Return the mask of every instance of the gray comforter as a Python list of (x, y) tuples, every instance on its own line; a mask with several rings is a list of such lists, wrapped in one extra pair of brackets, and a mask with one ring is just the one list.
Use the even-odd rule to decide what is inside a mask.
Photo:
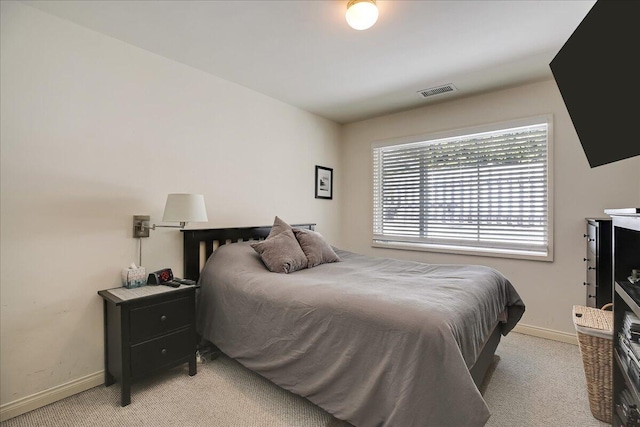
[(360, 427), (379, 426), (483, 426), (491, 415), (469, 372), (496, 322), (500, 319), (503, 336), (513, 328), (524, 312), (524, 304), (510, 282), (497, 271), (488, 267), (471, 265), (436, 265), (365, 256), (336, 249), (342, 261), (286, 274), (270, 273), (247, 242), (223, 245), (209, 258), (201, 274), (197, 321), (199, 333), (231, 357), (282, 387), (307, 398), (337, 417)]

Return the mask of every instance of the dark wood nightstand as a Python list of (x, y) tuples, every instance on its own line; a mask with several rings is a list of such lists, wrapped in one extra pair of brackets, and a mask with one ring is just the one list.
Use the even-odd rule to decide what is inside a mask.
[(189, 362), (189, 375), (196, 375), (195, 287), (182, 285), (178, 288), (158, 285), (131, 289), (117, 288), (97, 291), (103, 299), (104, 313), (105, 360), (105, 386), (109, 386), (117, 380), (121, 383), (121, 407), (130, 404), (130, 389), (133, 382), (157, 372)]

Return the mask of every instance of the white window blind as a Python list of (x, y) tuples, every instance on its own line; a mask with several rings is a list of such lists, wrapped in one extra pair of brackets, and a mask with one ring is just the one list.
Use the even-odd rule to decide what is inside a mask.
[(442, 247), (517, 252), (547, 256), (549, 242), (548, 139), (549, 123), (545, 121), (521, 126), (424, 141), (373, 147), (374, 175), (373, 242), (399, 242)]

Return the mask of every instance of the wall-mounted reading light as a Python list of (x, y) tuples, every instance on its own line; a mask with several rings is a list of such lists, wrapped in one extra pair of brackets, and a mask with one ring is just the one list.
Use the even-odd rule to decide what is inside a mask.
[(378, 9), (375, 0), (350, 0), (347, 5), (346, 20), (351, 27), (357, 30), (364, 30), (369, 28), (375, 24), (378, 18)]
[(169, 228), (184, 228), (188, 222), (207, 222), (208, 220), (203, 194), (168, 194), (163, 216), (163, 222), (179, 222), (181, 225), (166, 225), (150, 224), (150, 216), (146, 215), (133, 215), (133, 236), (137, 238), (149, 237), (149, 230), (154, 230), (158, 227)]

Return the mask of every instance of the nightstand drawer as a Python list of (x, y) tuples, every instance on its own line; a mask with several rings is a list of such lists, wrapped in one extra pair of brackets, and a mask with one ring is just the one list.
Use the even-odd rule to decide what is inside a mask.
[(148, 373), (186, 357), (191, 356), (195, 351), (195, 338), (192, 330), (187, 328), (149, 341), (131, 346), (131, 376), (136, 377)]
[(130, 343), (136, 343), (151, 338), (172, 330), (189, 325), (192, 321), (191, 316), (192, 310), (190, 298), (186, 297), (153, 305), (132, 309), (130, 313)]

